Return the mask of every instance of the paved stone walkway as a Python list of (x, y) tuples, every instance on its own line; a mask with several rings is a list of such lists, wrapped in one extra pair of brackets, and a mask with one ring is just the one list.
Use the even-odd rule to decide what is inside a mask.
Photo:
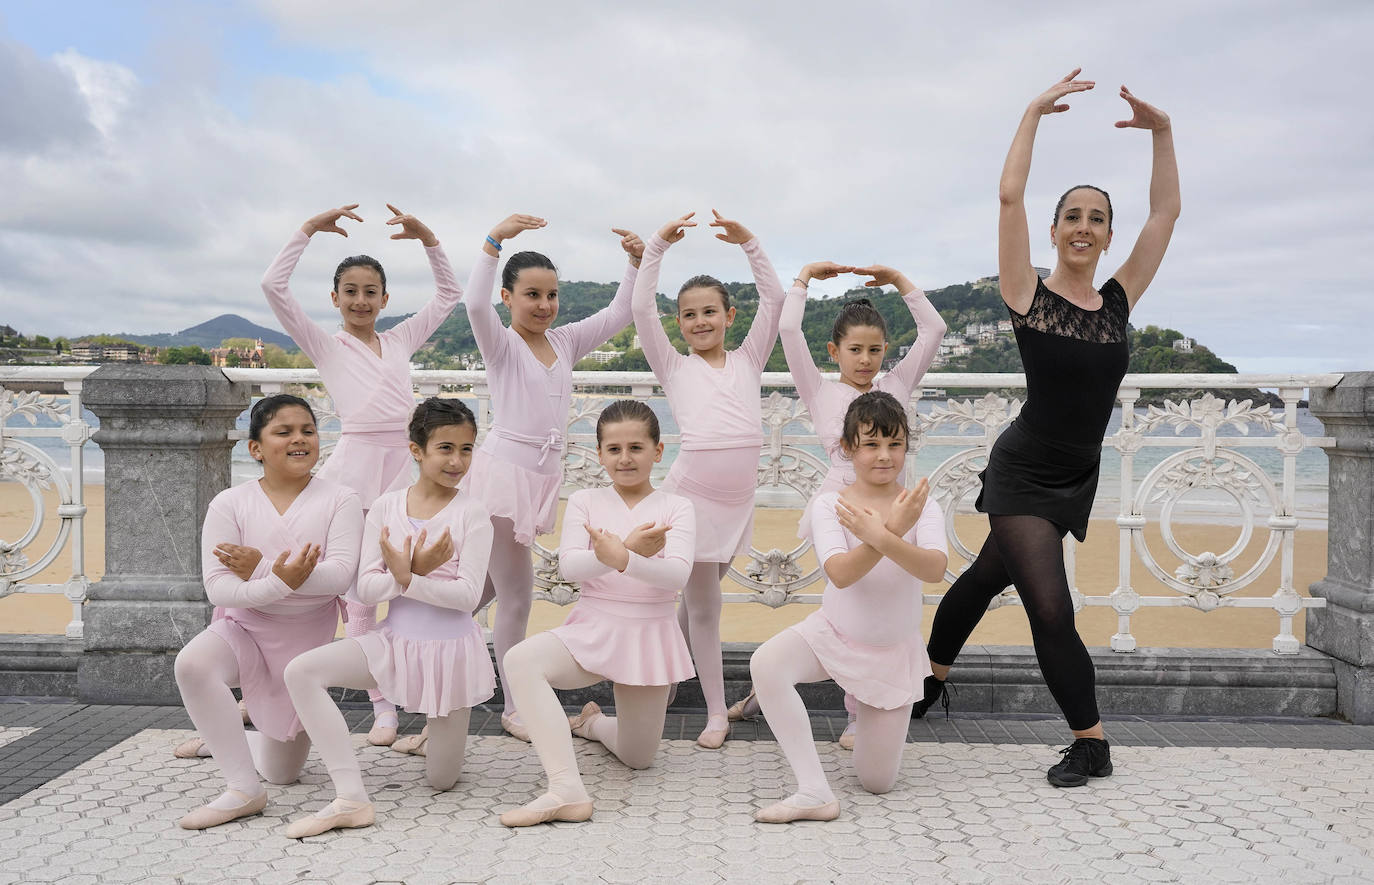
[[(200, 833), (178, 830), (175, 819), (220, 792), (213, 760), (173, 760), (169, 750), (188, 733), (181, 709), (0, 704), (0, 790), (18, 794), (0, 806), (0, 883), (211, 882), (443, 883), (832, 882), (1344, 882), (1374, 882), (1374, 729), (1321, 721), (1109, 720), (1118, 774), (1076, 790), (1055, 790), (1044, 781), (1044, 768), (1055, 759), (1063, 725), (1045, 718), (957, 718), (915, 722), (897, 789), (880, 797), (863, 792), (850, 770), (850, 754), (827, 740), (843, 722), (822, 716), (813, 720), (824, 763), (844, 807), (838, 822), (769, 827), (752, 822), (751, 811), (791, 792), (791, 773), (765, 727), (747, 723), (721, 753), (700, 750), (680, 735), (700, 727), (701, 716), (673, 714), (667, 740), (653, 769), (629, 772), (597, 745), (578, 741), (581, 767), (598, 806), (593, 821), (512, 831), (499, 826), (494, 815), (541, 792), (541, 774), (532, 747), (494, 732), (493, 714), (476, 713), (464, 776), (456, 790), (438, 794), (423, 784), (423, 760), (368, 746), (356, 739), (379, 819), (373, 828), (293, 841), (279, 834), (285, 821), (322, 805), (330, 796), (323, 765), (313, 755), (300, 784), (273, 788), (266, 814)], [(348, 714), (357, 730), (367, 727), (365, 710)]]

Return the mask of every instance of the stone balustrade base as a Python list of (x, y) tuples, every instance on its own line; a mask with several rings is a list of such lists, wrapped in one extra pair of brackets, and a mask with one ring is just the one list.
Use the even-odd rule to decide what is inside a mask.
[[(1096, 667), (1099, 701), (1103, 714), (1125, 715), (1256, 716), (1314, 717), (1334, 715), (1337, 709), (1337, 661), (1305, 647), (1299, 655), (1280, 656), (1263, 649), (1143, 649), (1126, 655), (1103, 648), (1090, 649)], [(1058, 710), (1045, 687), (1031, 648), (1020, 646), (968, 646), (950, 678), (955, 690), (951, 709), (963, 713), (1054, 713)], [(57, 637), (14, 635), (0, 637), (0, 697), (78, 697), (76, 670), (82, 655), (80, 642)], [(749, 691), (748, 661), (755, 643), (726, 643), (724, 657), (727, 700), (734, 701)], [(801, 685), (801, 694), (811, 710), (841, 710), (843, 693), (832, 682)], [(614, 704), (609, 682), (559, 695), (570, 707), (591, 700), (607, 705)], [(705, 707), (697, 681), (681, 684), (674, 707), (681, 710)], [(128, 698), (108, 697), (105, 702), (146, 703), (145, 688), (132, 683)], [(364, 692), (340, 692), (337, 696), (347, 703), (367, 703)], [(488, 703), (501, 705), (500, 692)], [(83, 668), (98, 663), (87, 659)]]

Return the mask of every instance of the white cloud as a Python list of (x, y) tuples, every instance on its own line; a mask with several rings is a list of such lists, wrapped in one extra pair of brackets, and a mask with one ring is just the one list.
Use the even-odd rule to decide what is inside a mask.
[[(544, 214), (551, 226), (519, 242), (550, 253), (570, 279), (617, 279), (621, 260), (609, 227), (629, 225), (645, 234), (678, 211), (720, 208), (753, 226), (784, 277), (814, 258), (895, 264), (929, 287), (977, 278), (995, 270), (995, 186), (1019, 112), (1036, 93), (1077, 63), (1100, 85), (1042, 125), (1027, 199), (1035, 263), (1049, 264), (1048, 220), (1055, 198), (1067, 186), (1090, 180), (1113, 192), (1118, 237), (1102, 276), (1126, 255), (1148, 208), (1149, 136), (1111, 127), (1126, 112), (1114, 89), (1122, 81), (1173, 115), (1185, 206), (1170, 254), (1133, 320), (1181, 328), (1245, 370), (1322, 362), (1324, 368), (1369, 367), (1368, 320), (1360, 301), (1374, 276), (1373, 229), (1363, 205), (1374, 179), (1368, 156), (1374, 132), (1361, 88), (1374, 71), (1359, 43), (1374, 21), (1374, 8), (1350, 2), (1311, 9), (1245, 3), (1102, 6), (1057, 14), (1009, 3), (951, 7), (908, 4), (698, 4), (679, 9), (609, 4), (373, 4), (355, 0), (260, 4), (278, 42), (264, 51), (330, 53), (354, 73), (317, 81), (279, 74), (246, 78), (248, 91), (226, 96), (215, 75), (173, 76), (179, 55), (150, 77), (69, 51), (45, 66), (78, 88), (98, 137), (81, 151), (0, 151), (0, 179), (17, 183), (0, 210), (0, 288), (10, 325), (41, 332), (168, 331), (228, 310), (268, 321), (256, 281), (282, 240), (307, 216), (331, 204), (358, 200), (368, 221), (348, 240), (314, 243), (297, 275), (297, 287), (321, 320), (332, 321), (323, 297), (334, 261), (353, 251), (369, 250), (387, 263), (400, 311), (416, 305), (430, 284), (417, 246), (385, 240), (383, 201), (394, 201), (432, 223), (462, 276), (485, 230), (511, 210)], [(697, 271), (738, 280), (748, 271), (742, 257), (701, 230), (669, 255), (662, 289)], [(214, 51), (213, 22), (178, 24), (201, 53)], [(209, 56), (202, 67), (219, 71), (227, 61)]]

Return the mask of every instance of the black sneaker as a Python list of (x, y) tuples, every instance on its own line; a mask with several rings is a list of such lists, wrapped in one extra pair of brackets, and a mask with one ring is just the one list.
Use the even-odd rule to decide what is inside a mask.
[(913, 705), (912, 712), (912, 719), (921, 719), (938, 700), (942, 704), (946, 717), (949, 718), (950, 700), (950, 693), (951, 689), (946, 682), (931, 675), (926, 677), (923, 684), (924, 696)]
[(1093, 738), (1079, 738), (1074, 741), (1072, 745), (1060, 751), (1064, 758), (1047, 771), (1047, 782), (1057, 787), (1075, 787), (1085, 785), (1091, 777), (1107, 777), (1113, 773), (1108, 740)]

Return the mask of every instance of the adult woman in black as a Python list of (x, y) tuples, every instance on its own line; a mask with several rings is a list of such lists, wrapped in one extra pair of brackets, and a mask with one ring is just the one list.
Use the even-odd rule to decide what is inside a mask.
[(1151, 282), (1166, 250), (1181, 204), (1169, 116), (1120, 88), (1134, 115), (1116, 127), (1150, 129), (1154, 141), (1149, 214), (1129, 258), (1100, 289), (1093, 285), (1098, 262), (1112, 241), (1112, 208), (1107, 193), (1093, 186), (1077, 186), (1061, 196), (1049, 234), (1059, 256), (1053, 273), (1041, 282), (1031, 263), (1028, 223), (1023, 201), (1035, 134), (1042, 116), (1069, 110), (1062, 98), (1094, 88), (1093, 81), (1077, 80), (1078, 68), (1033, 101), (1024, 114), (1005, 162), (999, 189), (999, 287), (1009, 308), (1027, 379), (1026, 405), (993, 447), (976, 507), (989, 515), (990, 535), (976, 558), (945, 595), (935, 615), (928, 647), (934, 675), (926, 680), (925, 697), (915, 706), (918, 717), (943, 695), (948, 669), (996, 594), (1014, 583), (1028, 615), (1038, 660), (1048, 686), (1076, 739), (1046, 776), (1055, 786), (1078, 786), (1113, 771), (1097, 708), (1092, 660), (1076, 631), (1061, 542), (1068, 531), (1083, 540), (1097, 483), (1102, 438), (1128, 363), (1127, 315)]

